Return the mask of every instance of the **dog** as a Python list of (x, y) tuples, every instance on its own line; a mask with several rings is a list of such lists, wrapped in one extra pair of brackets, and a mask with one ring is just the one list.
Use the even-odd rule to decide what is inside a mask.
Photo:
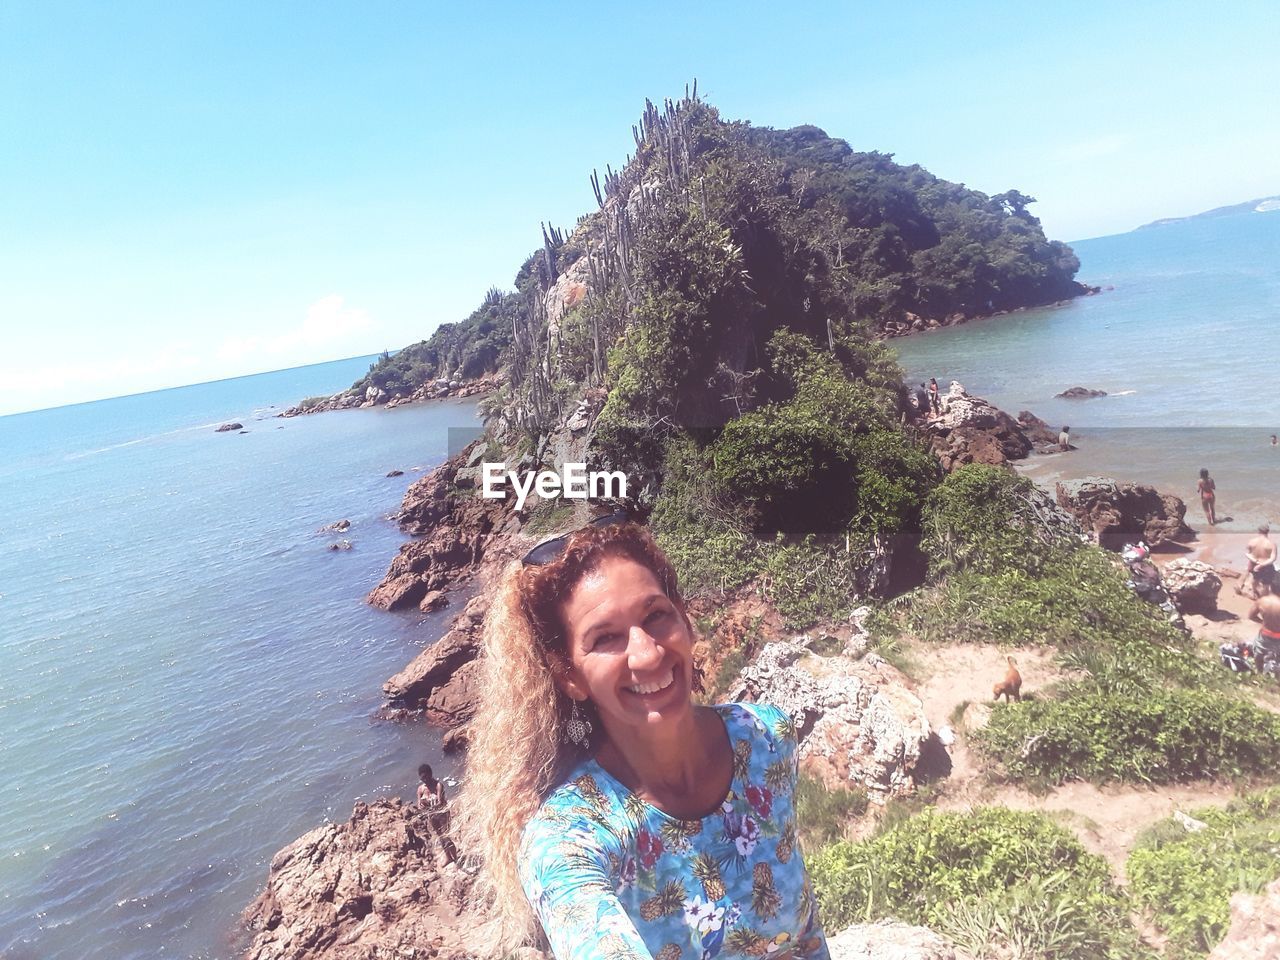
[(1006, 702), (1012, 700), (1021, 702), (1020, 690), (1022, 679), (1013, 657), (1007, 657), (1008, 667), (1004, 679), (993, 686), (993, 699), (997, 701), (1004, 695)]

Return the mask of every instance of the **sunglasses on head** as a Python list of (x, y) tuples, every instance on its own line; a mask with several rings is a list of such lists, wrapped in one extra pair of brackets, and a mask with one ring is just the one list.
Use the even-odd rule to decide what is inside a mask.
[[(522, 559), (522, 564), (526, 566), (535, 566), (548, 564), (558, 559), (564, 552), (571, 537), (579, 531), (575, 530), (542, 542), (531, 549)], [(626, 511), (620, 510), (611, 514), (592, 519), (583, 529), (626, 523), (630, 518)]]

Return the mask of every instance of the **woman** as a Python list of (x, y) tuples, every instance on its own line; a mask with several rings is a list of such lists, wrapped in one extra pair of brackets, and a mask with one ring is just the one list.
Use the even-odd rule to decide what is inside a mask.
[(1200, 478), (1197, 483), (1197, 487), (1206, 519), (1211, 526), (1216, 525), (1215, 505), (1216, 501), (1216, 484), (1210, 476), (1207, 468), (1201, 468), (1199, 472)]
[(828, 953), (796, 837), (793, 801), (796, 767), (794, 727), (775, 707), (730, 704), (708, 707), (694, 705), (693, 631), (670, 563), (643, 527), (615, 516), (539, 546), (507, 569), (484, 626), (484, 700), (473, 723), (464, 809), (468, 841), (483, 860), (480, 881), (491, 905), (490, 949), (506, 953), (537, 938), (538, 923), (558, 960), (606, 957), (651, 960), (745, 956), (826, 959)]

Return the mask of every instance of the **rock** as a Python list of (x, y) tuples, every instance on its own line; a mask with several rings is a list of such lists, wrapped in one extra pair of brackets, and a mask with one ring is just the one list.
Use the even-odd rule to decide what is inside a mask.
[(321, 528), (316, 532), (322, 533), (329, 532), (344, 532), (350, 529), (352, 522), (348, 519), (342, 519)]
[(1119, 549), (1126, 542), (1142, 540), (1151, 546), (1188, 539), (1193, 534), (1184, 521), (1186, 506), (1178, 497), (1160, 493), (1150, 486), (1133, 483), (1121, 483), (1106, 477), (1089, 477), (1079, 480), (1059, 482), (1056, 486), (1057, 503), (1074, 516), (1099, 544), (1112, 549)]
[(403, 476), (405, 471), (398, 469), (394, 469), (390, 471), (384, 476), (389, 478)]
[(965, 464), (978, 463), (997, 465), (1024, 458), (1033, 450), (1032, 442), (1026, 437), (1017, 421), (982, 398), (969, 396), (958, 382), (953, 382), (942, 403), (943, 413), (928, 423), (931, 447), (945, 470), (950, 472)]
[(428, 592), (422, 599), (419, 604), (419, 610), (422, 612), (430, 612), (444, 608), (448, 603), (448, 599), (444, 592), (440, 590), (434, 590)]
[(1231, 898), (1231, 916), (1229, 929), (1225, 937), (1209, 954), (1207, 960), (1280, 960), (1280, 879), (1269, 885), (1262, 894), (1235, 893)]
[(450, 726), (457, 725), (474, 713), (476, 693), (474, 670), (454, 678), (463, 667), (474, 663), (480, 648), (480, 631), (488, 600), (484, 595), (472, 598), (456, 619), (451, 630), (425, 650), (400, 672), (385, 682), (383, 688), (391, 706), (427, 710), (428, 720)]
[(1075, 386), (1068, 389), (1056, 395), (1056, 398), (1077, 399), (1083, 399), (1108, 396), (1106, 391)]
[(229, 422), (222, 424), (215, 429), (215, 431), (220, 433), (227, 432), (239, 431), (244, 429), (242, 424), (238, 422)]
[(1208, 824), (1176, 809), (1173, 814), (1173, 819), (1181, 825), (1188, 832), (1199, 832), (1207, 828)]
[(894, 920), (882, 920), (875, 923), (853, 925), (827, 939), (831, 960), (969, 960), (969, 956), (938, 934), (924, 927), (916, 927)]
[(474, 717), (480, 697), (481, 663), (474, 659), (462, 664), (452, 671), (444, 682), (433, 688), (423, 705), (426, 720), (435, 725), (447, 728), (457, 727), (468, 722)]
[(731, 701), (744, 699), (774, 703), (794, 718), (800, 739), (799, 755), (803, 766), (828, 783), (860, 785), (877, 801), (912, 790), (912, 775), (932, 732), (921, 701), (909, 690), (907, 678), (880, 658), (817, 657), (795, 641), (777, 641), (766, 645), (754, 661), (742, 670), (737, 687), (726, 698)]
[(1058, 432), (1053, 430), (1048, 423), (1028, 411), (1022, 411), (1018, 414), (1017, 421), (1024, 435), (1032, 444), (1037, 453), (1057, 452), (1059, 448), (1058, 441)]
[(243, 920), (252, 932), (252, 941), (244, 955), (249, 960), (371, 960), (375, 957), (409, 958), (448, 955), (464, 947), (477, 919), (468, 903), (471, 875), (445, 862), (444, 844), (430, 817), (396, 798), (356, 804), (349, 822), (326, 824), (306, 834), (273, 856), (265, 890), (245, 912)]
[(1165, 565), (1161, 571), (1162, 582), (1172, 601), (1180, 612), (1211, 612), (1217, 609), (1217, 598), (1223, 582), (1212, 566), (1204, 562), (1185, 558), (1178, 558)]
[(353, 544), (348, 539), (343, 539), (328, 545), (328, 551), (348, 551), (353, 548)]

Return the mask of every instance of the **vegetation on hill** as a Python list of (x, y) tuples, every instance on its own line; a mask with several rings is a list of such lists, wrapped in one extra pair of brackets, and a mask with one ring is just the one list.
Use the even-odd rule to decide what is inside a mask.
[(1067, 831), (1041, 814), (982, 807), (965, 814), (927, 810), (862, 842), (839, 842), (807, 858), (827, 929), (835, 931), (852, 924), (888, 917), (936, 929), (975, 955), (1049, 960), (1118, 960), (1148, 956), (1127, 918), (1128, 900), (1112, 881), (1105, 861), (1091, 854)]
[(1191, 816), (1207, 826), (1194, 832), (1173, 818), (1156, 823), (1143, 834), (1128, 859), (1126, 869), (1135, 903), (1150, 912), (1154, 921), (1170, 939), (1167, 958), (1198, 957), (1208, 952), (1227, 932), (1231, 894), (1241, 890), (1257, 893), (1280, 874), (1280, 788), (1273, 788), (1241, 798), (1223, 809), (1209, 808), (1192, 811)]
[[(427, 379), (469, 377), (512, 364), (514, 375), (549, 347), (552, 366), (531, 405), (546, 410), (558, 384), (604, 383), (618, 390), (616, 412), (660, 416), (675, 411), (684, 424), (719, 426), (730, 415), (724, 394), (753, 393), (756, 385), (734, 380), (765, 365), (764, 349), (773, 331), (783, 327), (825, 342), (829, 329), (860, 337), (910, 313), (926, 317), (973, 316), (1064, 299), (1081, 291), (1073, 279), (1079, 263), (1066, 245), (1048, 241), (1028, 206), (1034, 199), (1014, 189), (993, 197), (938, 178), (918, 165), (898, 165), (888, 153), (858, 151), (812, 125), (780, 130), (727, 121), (694, 94), (660, 112), (650, 104), (636, 132), (636, 155), (596, 186), (600, 209), (581, 220), (570, 236), (544, 229), (544, 246), (523, 264), (510, 294), (491, 291), (477, 312), (461, 323), (442, 326), (428, 339), (379, 362), (361, 383), (404, 394)], [(586, 258), (592, 292), (586, 304), (549, 327), (541, 296), (561, 274)], [(661, 397), (647, 397), (637, 375), (668, 388)]]

